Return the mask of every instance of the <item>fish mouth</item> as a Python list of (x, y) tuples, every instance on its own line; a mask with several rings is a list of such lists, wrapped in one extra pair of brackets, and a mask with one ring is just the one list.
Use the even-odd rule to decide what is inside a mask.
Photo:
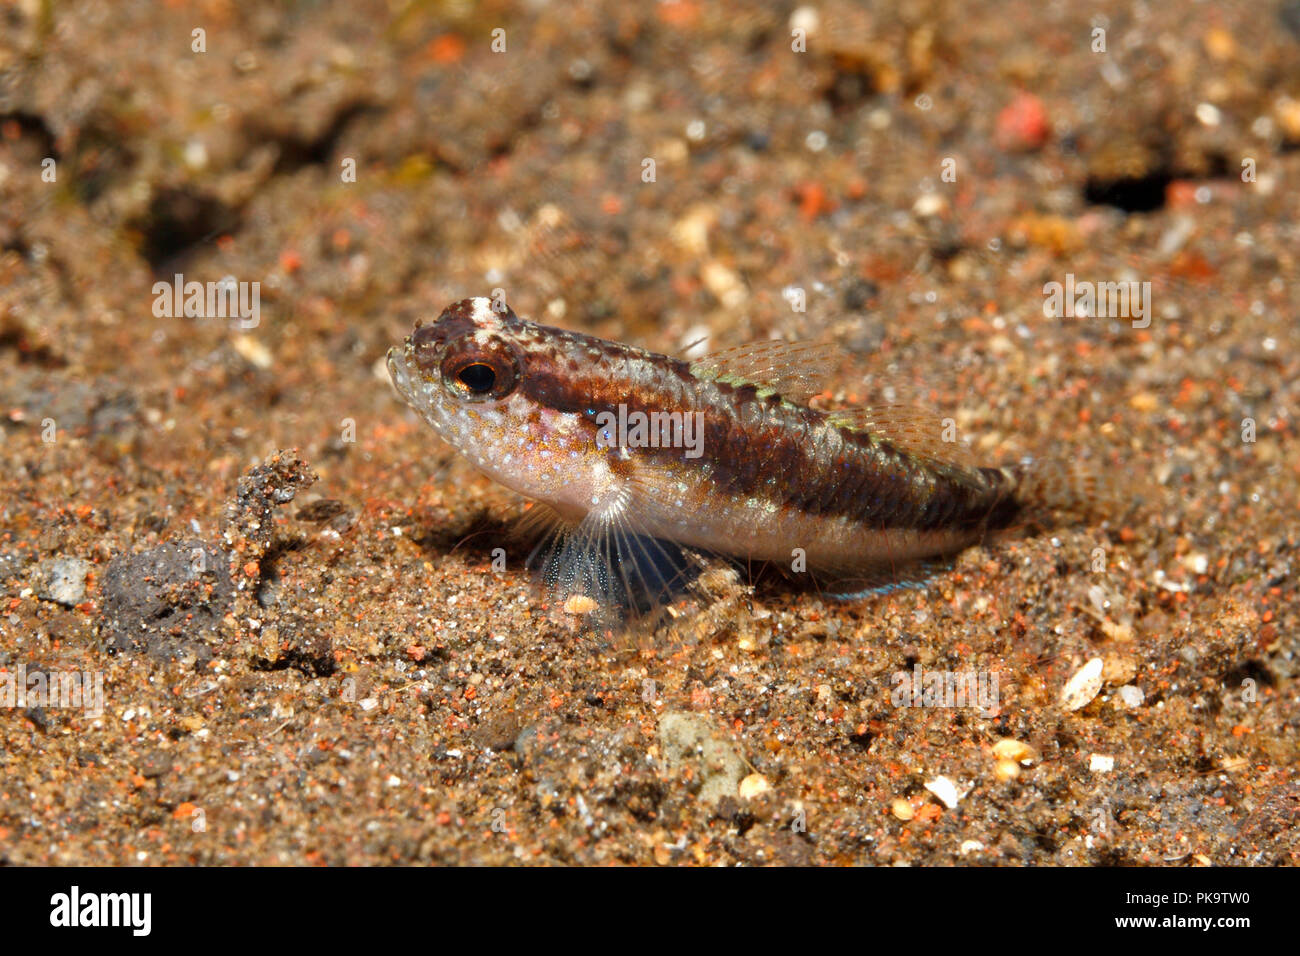
[(405, 403), (438, 433), (442, 434), (442, 413), (440, 395), (441, 384), (429, 381), (416, 362), (412, 342), (408, 338), (403, 345), (391, 348), (387, 354), (387, 367), (393, 386)]
[(386, 363), (391, 382), (396, 390), (406, 403), (416, 410), (421, 412), (429, 404), (428, 387), (415, 361), (412, 343), (408, 337), (403, 344), (389, 349)]

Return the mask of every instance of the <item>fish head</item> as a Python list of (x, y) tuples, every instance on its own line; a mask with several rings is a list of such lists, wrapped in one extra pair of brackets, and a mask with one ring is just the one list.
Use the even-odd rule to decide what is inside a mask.
[(489, 298), (464, 299), (446, 308), (433, 323), (419, 323), (402, 345), (389, 350), (387, 363), (392, 382), (405, 401), (445, 440), (490, 477), (514, 491), (547, 504), (566, 516), (582, 516), (610, 490), (609, 451), (597, 441), (598, 428), (591, 415), (552, 400), (555, 378), (572, 365), (573, 335), (527, 322), (504, 306), (496, 307)]

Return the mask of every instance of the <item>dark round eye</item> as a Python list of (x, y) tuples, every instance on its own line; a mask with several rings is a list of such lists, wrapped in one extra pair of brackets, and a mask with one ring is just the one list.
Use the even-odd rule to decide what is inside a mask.
[(462, 401), (484, 401), (504, 398), (514, 390), (519, 380), (519, 363), (516, 351), (511, 345), (501, 340), (477, 341), (471, 339), (450, 345), (442, 361), (441, 372), (444, 386)]
[(497, 375), (490, 365), (481, 362), (477, 362), (466, 366), (457, 373), (456, 380), (471, 392), (480, 395), (487, 395), (493, 390)]

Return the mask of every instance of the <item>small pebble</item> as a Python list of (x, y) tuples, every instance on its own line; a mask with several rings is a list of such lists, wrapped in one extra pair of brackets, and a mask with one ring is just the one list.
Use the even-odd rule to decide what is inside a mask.
[(993, 745), (992, 752), (994, 757), (1001, 761), (1019, 762), (1029, 766), (1038, 758), (1038, 752), (1030, 745), (1024, 742), (1010, 738), (1003, 738)]
[(1091, 772), (1098, 773), (1107, 773), (1112, 771), (1114, 767), (1114, 757), (1111, 756), (1092, 753), (1089, 759), (1089, 768)]
[(997, 116), (995, 126), (995, 139), (1000, 148), (1009, 152), (1029, 152), (1040, 148), (1047, 140), (1051, 132), (1047, 111), (1043, 103), (1037, 96), (1021, 91)]
[(817, 32), (820, 25), (820, 15), (817, 9), (811, 6), (800, 6), (794, 10), (789, 19), (790, 30), (801, 30), (809, 36)]
[(274, 363), (274, 357), (268, 348), (261, 342), (249, 336), (245, 335), (232, 338), (232, 346), (237, 353), (252, 365), (260, 369), (270, 368)]
[(84, 599), (86, 592), (86, 579), (93, 566), (90, 562), (77, 558), (57, 558), (40, 562), (41, 584), (36, 592), (40, 598), (71, 607), (76, 605)]
[(1284, 95), (1274, 102), (1273, 117), (1282, 131), (1286, 140), (1293, 143), (1300, 140), (1300, 101)]
[(738, 789), (738, 796), (743, 799), (748, 800), (752, 799), (771, 790), (770, 786), (763, 774), (753, 773), (741, 780)]
[(891, 811), (896, 818), (902, 821), (909, 821), (914, 818), (915, 813), (914, 808), (908, 800), (900, 797), (893, 800), (891, 806)]
[(1141, 688), (1135, 685), (1130, 684), (1118, 688), (1118, 695), (1125, 706), (1131, 708), (1135, 708), (1139, 707), (1144, 703), (1145, 695)]
[(1134, 636), (1134, 630), (1132, 626), (1127, 624), (1117, 624), (1109, 620), (1103, 620), (1100, 625), (1102, 632), (1110, 639), (1119, 642), (1127, 642), (1132, 640)]
[(947, 201), (939, 193), (927, 193), (918, 198), (913, 205), (912, 210), (914, 215), (919, 218), (928, 218), (936, 216), (944, 212), (947, 207)]
[(1134, 659), (1120, 655), (1109, 654), (1103, 660), (1103, 672), (1102, 677), (1104, 682), (1113, 686), (1127, 684), (1135, 677), (1138, 669), (1137, 663)]

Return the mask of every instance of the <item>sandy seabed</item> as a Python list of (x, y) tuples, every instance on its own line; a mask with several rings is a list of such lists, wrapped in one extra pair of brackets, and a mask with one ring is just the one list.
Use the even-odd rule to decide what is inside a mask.
[[(0, 16), (0, 668), (69, 693), (0, 703), (0, 860), (24, 864), (421, 863), (1259, 865), (1297, 862), (1297, 608), (1296, 317), (1300, 300), (1300, 4), (911, 3), (558, 5), (212, 3), (16, 3)], [(884, 379), (945, 408), (987, 464), (1090, 451), (1122, 488), (1125, 508), (1108, 521), (1026, 529), (966, 552), (925, 586), (843, 603), (763, 587), (735, 588), (642, 641), (600, 639), (536, 598), (514, 552), (492, 567), (517, 500), (464, 464), (397, 400), (382, 364), (386, 349), (453, 300), (501, 288), (520, 315), (671, 353), (702, 337), (721, 347), (775, 336), (832, 339), (848, 351), (833, 397), (852, 402)], [(189, 315), (161, 291), (183, 281), (256, 283), (258, 310), (243, 320)], [(1146, 314), (1046, 314), (1047, 286), (1137, 282)], [(975, 675), (981, 706), (915, 706), (896, 691), (919, 675)]]

